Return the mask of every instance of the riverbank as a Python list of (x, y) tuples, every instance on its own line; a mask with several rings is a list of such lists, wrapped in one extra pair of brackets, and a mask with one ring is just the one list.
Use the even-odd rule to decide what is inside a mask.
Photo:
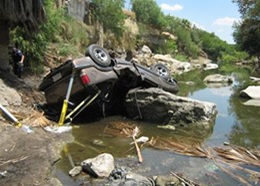
[(22, 82), (17, 80), (20, 84), (19, 88), (9, 81), (7, 82), (1, 79), (0, 83), (1, 95), (1, 104), (19, 119), (24, 126), (32, 126), (33, 133), (27, 133), (21, 128), (17, 128), (14, 123), (10, 122), (4, 115), (0, 116), (0, 153), (1, 151), (0, 160), (0, 185), (51, 185), (56, 186), (57, 181), (50, 176), (56, 162), (60, 160), (60, 152), (65, 144), (73, 140), (73, 137), (71, 133), (57, 134), (47, 133), (43, 128), (44, 125), (56, 125), (45, 118), (40, 112), (35, 109), (36, 104), (43, 103), (43, 94), (37, 91), (37, 87), (41, 77), (25, 75), (22, 80)]

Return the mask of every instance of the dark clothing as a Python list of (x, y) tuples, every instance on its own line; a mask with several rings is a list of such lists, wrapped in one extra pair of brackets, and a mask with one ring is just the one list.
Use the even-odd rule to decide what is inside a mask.
[(14, 49), (12, 53), (13, 66), (13, 70), (14, 74), (18, 76), (20, 79), (21, 77), (21, 76), (23, 69), (22, 65), (18, 63), (22, 60), (23, 53), (18, 49)]

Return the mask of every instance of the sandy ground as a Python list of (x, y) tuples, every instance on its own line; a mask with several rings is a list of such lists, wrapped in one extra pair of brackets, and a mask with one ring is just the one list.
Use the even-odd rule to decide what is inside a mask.
[[(21, 129), (16, 128), (13, 123), (12, 123), (0, 116), (0, 186), (39, 186), (37, 185), (46, 186), (58, 186), (59, 182), (53, 178), (52, 178), (50, 174), (54, 167), (56, 162), (60, 160), (60, 153), (65, 143), (69, 142), (73, 140), (72, 134), (70, 133), (57, 134), (47, 133), (41, 126), (46, 119), (40, 112), (33, 110), (33, 107), (37, 104), (44, 103), (44, 98), (43, 93), (37, 91), (38, 86), (43, 76), (29, 76), (29, 75), (22, 78), (24, 88), (15, 88), (14, 84), (8, 84), (17, 90), (22, 98), (22, 104), (19, 106), (8, 107), (9, 111), (22, 117), (17, 119), (24, 123), (21, 118), (31, 118), (26, 121), (26, 124), (33, 126), (34, 133), (28, 134)], [(1, 94), (7, 94), (7, 92), (1, 92)], [(57, 123), (50, 123), (53, 125)]]
[(0, 175), (0, 185), (7, 186), (12, 185), (10, 186), (23, 185), (27, 186), (36, 185), (54, 185), (53, 180), (50, 176), (50, 174), (55, 164), (60, 158), (60, 151), (65, 143), (73, 139), (70, 133), (60, 134), (55, 134), (44, 132), (46, 131), (39, 127), (34, 127), (34, 133), (30, 134), (25, 133), (24, 131), (13, 126), (1, 123), (0, 132), (0, 172), (5, 175)]

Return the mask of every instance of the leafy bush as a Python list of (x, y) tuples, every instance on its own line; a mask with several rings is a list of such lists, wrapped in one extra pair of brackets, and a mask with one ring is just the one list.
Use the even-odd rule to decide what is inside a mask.
[(115, 36), (119, 37), (123, 35), (124, 29), (124, 21), (126, 17), (122, 9), (124, 6), (124, 0), (92, 0), (92, 1), (96, 6), (96, 8), (94, 10), (94, 16), (97, 21), (101, 24), (102, 24), (105, 31), (108, 30), (112, 31), (115, 35)]
[(167, 40), (163, 45), (159, 46), (159, 47), (156, 52), (158, 53), (165, 54), (174, 54), (177, 49), (177, 45), (175, 41), (171, 40)]
[(53, 0), (45, 0), (44, 3), (47, 16), (47, 22), (41, 25), (39, 28), (38, 32), (34, 33), (29, 32), (23, 28), (18, 27), (11, 31), (10, 33), (11, 43), (14, 44), (18, 45), (19, 49), (21, 49), (25, 56), (25, 63), (28, 64), (29, 68), (34, 72), (38, 73), (43, 72), (43, 65), (42, 65), (44, 58), (44, 53), (46, 52), (47, 48), (47, 47), (50, 42), (57, 41), (56, 35), (59, 33), (59, 29), (57, 27), (63, 16), (63, 10), (61, 9), (57, 9), (53, 8), (55, 7)]
[(137, 21), (147, 24), (152, 27), (159, 28), (165, 27), (166, 23), (165, 17), (160, 7), (157, 4), (155, 0), (133, 0), (133, 2), (132, 11), (135, 12)]
[(229, 64), (234, 63), (239, 59), (236, 57), (228, 54), (224, 54), (222, 57), (222, 60), (223, 62)]
[(189, 60), (188, 57), (189, 56), (178, 54), (174, 56), (175, 59), (180, 61), (183, 62), (187, 62)]

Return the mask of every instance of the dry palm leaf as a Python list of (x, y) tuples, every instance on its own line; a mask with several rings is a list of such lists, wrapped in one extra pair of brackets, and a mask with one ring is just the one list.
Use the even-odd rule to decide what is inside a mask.
[(133, 130), (136, 126), (135, 124), (128, 122), (110, 122), (106, 127), (104, 131), (105, 134), (109, 134), (114, 136), (125, 137), (126, 135), (124, 131), (123, 130), (123, 129), (128, 130)]
[(215, 148), (214, 149), (220, 157), (224, 158), (227, 161), (234, 161), (234, 162), (246, 164), (260, 167), (260, 161), (258, 157), (257, 156), (259, 155), (254, 154), (254, 152), (242, 147), (235, 146), (231, 145), (230, 144), (228, 149), (226, 148), (217, 147)]
[(143, 162), (143, 158), (139, 147), (136, 141), (136, 137), (138, 137), (140, 133), (140, 128), (138, 127), (134, 124), (127, 122), (112, 122), (107, 125), (104, 131), (104, 133), (109, 134), (116, 136), (126, 137), (130, 137), (133, 139), (135, 146), (138, 157), (139, 162)]
[(52, 122), (45, 117), (43, 112), (35, 111), (37, 110), (32, 110), (30, 116), (22, 120), (22, 124), (23, 123), (27, 125), (34, 126), (39, 126), (43, 127), (53, 125), (53, 122)]
[(198, 143), (190, 144), (181, 143), (167, 139), (158, 139), (160, 138), (154, 139), (155, 138), (151, 139), (150, 144), (153, 147), (157, 149), (164, 150), (166, 150), (180, 154), (185, 155), (200, 157), (208, 157), (208, 156), (207, 152), (202, 149)]

